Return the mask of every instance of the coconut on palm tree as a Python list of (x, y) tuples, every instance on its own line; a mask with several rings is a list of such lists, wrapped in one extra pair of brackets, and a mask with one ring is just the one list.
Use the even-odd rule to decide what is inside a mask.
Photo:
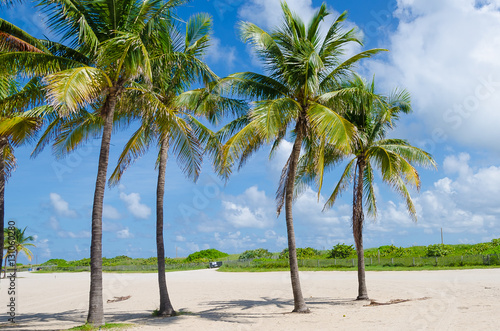
[(244, 96), (255, 101), (254, 107), (249, 114), (223, 129), (219, 135), (228, 136), (231, 131), (237, 131), (225, 144), (217, 164), (222, 175), (229, 176), (232, 167), (236, 162), (241, 166), (258, 148), (268, 143), (274, 144), (271, 155), (283, 139), (292, 139), (293, 147), (289, 158), (283, 169), (276, 198), (278, 215), (285, 206), (291, 280), (294, 300), (294, 312), (308, 312), (300, 286), (292, 211), (292, 203), (294, 199), (294, 185), (299, 157), (304, 143), (319, 136), (326, 136), (329, 143), (346, 152), (350, 151), (350, 142), (356, 134), (355, 127), (338, 114), (339, 109), (333, 108), (331, 91), (338, 89), (341, 82), (351, 70), (354, 64), (381, 51), (380, 49), (367, 50), (344, 60), (342, 58), (345, 47), (352, 43), (361, 43), (354, 30), (345, 31), (342, 25), (348, 15), (342, 14), (330, 25), (323, 35), (320, 29), (322, 21), (329, 14), (326, 4), (322, 5), (307, 25), (282, 2), (283, 18), (281, 27), (268, 32), (249, 22), (240, 23), (241, 37), (248, 42), (262, 61), (266, 74), (248, 72), (236, 73), (222, 80), (221, 89), (226, 92)]
[(390, 186), (404, 198), (410, 216), (416, 221), (417, 217), (415, 208), (409, 192), (408, 185), (419, 189), (421, 184), (418, 172), (414, 166), (437, 166), (430, 154), (409, 144), (406, 140), (391, 138), (387, 138), (389, 130), (393, 129), (400, 115), (411, 112), (410, 95), (404, 90), (396, 90), (389, 96), (378, 94), (375, 89), (374, 81), (368, 84), (360, 77), (355, 75), (352, 79), (344, 84), (341, 90), (334, 92), (338, 100), (331, 100), (343, 106), (344, 112), (344, 117), (357, 128), (357, 135), (352, 140), (352, 150), (346, 154), (338, 150), (336, 146), (322, 144), (321, 140), (316, 140), (316, 144), (308, 145), (308, 151), (300, 163), (307, 169), (303, 172), (309, 174), (303, 177), (310, 180), (315, 178), (322, 188), (324, 170), (342, 160), (348, 160), (340, 179), (326, 203), (324, 209), (331, 208), (340, 194), (353, 184), (353, 207), (352, 226), (358, 261), (358, 300), (368, 300), (368, 295), (366, 285), (363, 240), (364, 212), (364, 201), (368, 214), (376, 218), (377, 210), (374, 183), (374, 169), (380, 171), (382, 180)]

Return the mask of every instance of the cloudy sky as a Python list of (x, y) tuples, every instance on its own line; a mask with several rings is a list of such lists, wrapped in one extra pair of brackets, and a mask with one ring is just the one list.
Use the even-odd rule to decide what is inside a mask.
[[(500, 237), (500, 132), (497, 127), (500, 122), (500, 0), (404, 0), (392, 1), (366, 0), (354, 1), (326, 1), (332, 15), (324, 23), (329, 24), (342, 11), (349, 11), (348, 27), (356, 27), (365, 40), (365, 47), (352, 47), (348, 53), (376, 47), (388, 48), (389, 52), (362, 63), (358, 69), (367, 78), (375, 77), (380, 92), (389, 92), (396, 87), (404, 87), (411, 92), (414, 112), (402, 120), (392, 135), (406, 139), (433, 154), (439, 166), (438, 171), (420, 169), (422, 184), (420, 192), (411, 192), (419, 214), (417, 224), (411, 221), (400, 198), (376, 178), (379, 213), (377, 220), (368, 220), (365, 229), (365, 248), (394, 243), (399, 246), (426, 245), (439, 242), (442, 227), (446, 244), (475, 243)], [(173, 158), (168, 162), (165, 198), (166, 249), (168, 257), (185, 256), (200, 249), (214, 248), (231, 253), (262, 247), (276, 252), (286, 247), (284, 216), (276, 217), (274, 197), (281, 169), (291, 149), (291, 144), (285, 141), (272, 162), (268, 158), (269, 147), (265, 147), (225, 184), (212, 173), (210, 162), (205, 162), (202, 176), (196, 184), (185, 179)], [(19, 227), (28, 227), (28, 233), (36, 236), (35, 254), (39, 263), (51, 258), (77, 259), (89, 256), (91, 211), (98, 156), (99, 141), (94, 141), (65, 159), (55, 159), (49, 148), (35, 159), (30, 159), (31, 145), (16, 150), (18, 166), (8, 183), (6, 191), (6, 220), (14, 219)], [(155, 257), (155, 191), (157, 174), (154, 168), (155, 150), (129, 168), (120, 185), (106, 191), (103, 221), (104, 256), (128, 255), (134, 257)], [(268, 29), (279, 23), (279, 0), (195, 0), (178, 14), (185, 19), (195, 12), (208, 12), (213, 16), (214, 24), (211, 47), (205, 59), (217, 74), (222, 76), (239, 71), (262, 71), (261, 66), (238, 36), (236, 25), (241, 20), (250, 21)], [(316, 187), (307, 189), (294, 206), (297, 245), (301, 247), (328, 248), (340, 242), (353, 243), (350, 225), (352, 192), (348, 190), (330, 211), (322, 213), (322, 206), (340, 176), (340, 169), (330, 172), (319, 200)], [(1, 16), (37, 36), (48, 35), (43, 18), (27, 5), (11, 10), (1, 9)], [(315, 0), (288, 0), (289, 6), (307, 20), (322, 3)], [(110, 168), (114, 166), (119, 154), (131, 130), (113, 135)]]

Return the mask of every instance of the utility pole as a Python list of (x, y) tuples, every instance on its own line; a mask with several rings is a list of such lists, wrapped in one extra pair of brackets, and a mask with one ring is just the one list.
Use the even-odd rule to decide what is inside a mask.
[(443, 234), (443, 230), (441, 227), (441, 244), (444, 245)]
[(176, 258), (178, 258), (178, 248), (176, 245)]

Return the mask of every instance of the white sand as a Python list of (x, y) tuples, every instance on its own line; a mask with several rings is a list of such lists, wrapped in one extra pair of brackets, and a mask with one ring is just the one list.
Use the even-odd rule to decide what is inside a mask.
[[(302, 289), (308, 305), (312, 312), (308, 314), (289, 314), (293, 308), (289, 272), (258, 273), (224, 273), (211, 270), (172, 272), (167, 274), (169, 292), (175, 309), (192, 313), (170, 318), (152, 318), (151, 313), (158, 305), (157, 274), (104, 274), (104, 308), (107, 322), (126, 322), (138, 324), (135, 330), (360, 330), (498, 330), (497, 320), (500, 309), (500, 269), (485, 269), (481, 270), (391, 272), (367, 272), (368, 295), (379, 303), (397, 299), (411, 299), (411, 301), (391, 305), (365, 306), (368, 302), (356, 302), (357, 284), (355, 272), (301, 272)], [(0, 282), (0, 327), (18, 330), (49, 330), (64, 329), (83, 324), (86, 318), (89, 286), (89, 273), (64, 273), (44, 274), (20, 273), (17, 286), (17, 324), (13, 327), (7, 322), (8, 284), (3, 278)], [(106, 303), (107, 299), (131, 295), (130, 299), (120, 302)]]

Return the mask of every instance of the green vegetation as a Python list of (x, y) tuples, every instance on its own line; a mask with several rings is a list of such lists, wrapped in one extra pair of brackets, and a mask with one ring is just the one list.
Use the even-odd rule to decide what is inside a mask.
[(340, 244), (335, 245), (332, 250), (330, 250), (327, 256), (329, 258), (338, 258), (343, 259), (347, 258), (356, 254), (356, 252), (353, 246), (354, 245), (347, 245), (338, 243)]
[(103, 325), (96, 327), (95, 327), (90, 324), (87, 323), (83, 325), (71, 328), (68, 330), (82, 330), (86, 331), (101, 330), (113, 330), (128, 329), (136, 326), (134, 324), (120, 323), (106, 323)]
[[(297, 253), (297, 258), (300, 259), (307, 259), (316, 258), (322, 254), (319, 251), (315, 249), (310, 247), (305, 247), (307, 248), (298, 248), (296, 249)], [(288, 259), (289, 257), (288, 248), (286, 248), (280, 253), (279, 258), (280, 259)]]
[(238, 259), (240, 260), (244, 260), (260, 258), (270, 258), (274, 255), (266, 249), (260, 248), (258, 249), (252, 250), (248, 250), (239, 255)]
[(223, 257), (227, 257), (229, 254), (222, 252), (219, 251), (215, 249), (206, 249), (208, 250), (204, 250), (190, 254), (185, 260), (187, 262), (208, 262), (213, 261), (219, 259)]
[[(472, 268), (495, 267), (500, 265), (500, 239), (494, 239), (490, 242), (474, 244), (443, 245), (439, 244), (426, 246), (398, 247), (391, 244), (365, 250), (365, 263), (368, 270), (428, 270), (453, 268)], [(240, 254), (229, 254), (213, 249), (203, 250), (192, 254), (185, 258), (166, 258), (166, 271), (194, 270), (208, 268), (208, 261), (225, 259), (220, 271), (270, 271), (289, 270), (288, 249), (284, 249), (281, 253), (271, 253), (266, 249), (261, 248), (253, 250), (248, 250)], [(299, 266), (301, 270), (354, 270), (357, 266), (357, 256), (353, 246), (339, 243), (330, 250), (322, 252), (310, 247), (304, 248), (297, 248), (297, 254), (299, 258)], [(118, 256), (113, 258), (103, 258), (103, 271), (108, 272), (117, 272), (121, 273), (132, 272), (157, 272), (156, 258), (131, 258), (127, 256)], [(63, 259), (51, 259), (41, 265), (43, 269), (37, 272), (45, 273), (50, 272), (70, 272), (89, 271), (89, 265), (90, 259), (83, 259), (75, 261), (67, 261)]]
[[(442, 245), (416, 246), (405, 248), (392, 245), (382, 246), (365, 250), (365, 258), (366, 270), (378, 271), (385, 270), (424, 270), (496, 267), (500, 266), (500, 247), (498, 239), (494, 239), (489, 243), (481, 243), (473, 245)], [(311, 248), (297, 248), (300, 270), (357, 270), (358, 262), (353, 246), (339, 243), (325, 254)], [(289, 263), (286, 258), (287, 249), (281, 252), (278, 259), (266, 258), (259, 258), (252, 261), (226, 261), (219, 271), (276, 271), (289, 270)]]

